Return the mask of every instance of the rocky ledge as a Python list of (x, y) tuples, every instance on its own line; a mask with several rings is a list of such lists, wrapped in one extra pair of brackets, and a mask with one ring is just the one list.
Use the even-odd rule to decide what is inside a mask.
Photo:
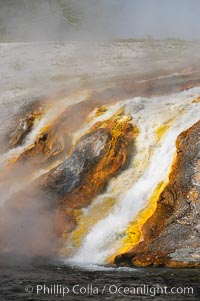
[(144, 225), (142, 229), (143, 236), (142, 241), (129, 250), (127, 253), (121, 254), (115, 257), (115, 264), (119, 266), (156, 266), (179, 267), (200, 267), (200, 120), (190, 128), (179, 135), (176, 143), (177, 153), (175, 161), (173, 165), (168, 184), (161, 194), (158, 201), (156, 210), (149, 220)]
[(131, 153), (131, 149), (133, 145), (133, 135), (134, 131), (133, 127), (127, 118), (121, 121), (119, 117), (113, 119), (96, 123), (89, 132), (82, 136), (75, 146), (72, 149), (68, 158), (58, 166), (43, 176), (38, 179), (40, 189), (55, 202), (57, 209), (57, 218), (59, 222), (55, 222), (57, 229), (58, 235), (66, 235), (74, 229), (75, 223), (74, 210), (87, 206), (96, 195), (102, 192), (109, 180), (120, 171), (127, 161), (128, 158)]

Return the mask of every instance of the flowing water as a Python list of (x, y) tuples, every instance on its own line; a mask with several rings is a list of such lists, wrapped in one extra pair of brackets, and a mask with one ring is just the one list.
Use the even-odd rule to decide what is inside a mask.
[[(92, 226), (90, 230), (82, 240), (81, 246), (69, 260), (73, 262), (102, 264), (106, 263), (106, 259), (117, 251), (120, 247), (124, 233), (128, 226), (136, 217), (142, 209), (146, 207), (151, 196), (159, 183), (166, 181), (174, 158), (176, 149), (175, 144), (178, 135), (199, 120), (198, 109), (199, 111), (199, 104), (192, 103), (193, 99), (198, 96), (200, 92), (200, 88), (194, 88), (189, 91), (185, 91), (181, 93), (163, 97), (158, 97), (149, 99), (137, 98), (120, 103), (126, 113), (132, 117), (132, 123), (137, 125), (139, 129), (139, 134), (136, 141), (136, 148), (134, 156), (134, 161), (129, 169), (112, 181), (105, 194), (105, 198), (112, 197), (117, 199), (116, 203), (103, 219), (102, 218)], [(156, 129), (163, 126), (164, 123), (166, 127), (165, 132), (160, 139), (156, 138)], [(94, 214), (93, 210), (95, 199), (86, 211), (88, 218), (88, 223), (90, 223), (90, 215)], [(137, 178), (134, 178), (131, 173), (135, 174), (139, 174)], [(103, 205), (102, 208), (97, 208), (105, 214)], [(134, 164), (137, 159), (140, 164)], [(96, 202), (100, 201), (98, 196)], [(101, 205), (102, 201), (103, 196), (101, 196)], [(119, 103), (116, 107), (119, 108)], [(119, 194), (119, 187), (121, 191)]]
[[(88, 120), (81, 129), (73, 133), (74, 141), (87, 132), (96, 122), (108, 119), (118, 114), (117, 112), (123, 112), (121, 118), (129, 118), (132, 123), (138, 130), (138, 134), (134, 142), (134, 152), (129, 167), (111, 180), (105, 192), (92, 200), (91, 205), (81, 211), (79, 222), (74, 232), (73, 231), (66, 243), (66, 263), (71, 262), (83, 264), (106, 264), (109, 257), (117, 253), (123, 245), (124, 238), (126, 237), (126, 231), (131, 223), (135, 220), (140, 212), (147, 206), (152, 195), (160, 183), (167, 183), (168, 177), (176, 151), (175, 143), (178, 135), (198, 121), (200, 104), (194, 101), (200, 94), (200, 88), (196, 87), (179, 93), (165, 96), (146, 98), (138, 97), (131, 99), (120, 101), (114, 105), (108, 106), (105, 112), (99, 116), (95, 117), (95, 111), (90, 113)], [(12, 149), (6, 153), (0, 155), (0, 161), (2, 165), (21, 153), (34, 142), (35, 137), (37, 137), (42, 129), (52, 123), (72, 102), (82, 102), (87, 96), (85, 92), (77, 97), (70, 97), (63, 99), (54, 105), (51, 105), (49, 109), (33, 128), (31, 132), (26, 138), (22, 146)], [(4, 195), (2, 192), (1, 207), (5, 203), (8, 198), (48, 170), (42, 169), (30, 177), (26, 177), (23, 181), (17, 181), (12, 183), (12, 187)], [(73, 238), (78, 236), (79, 245), (75, 244)]]
[[(106, 106), (106, 110), (99, 116), (96, 109), (91, 112), (83, 125), (72, 134), (73, 144), (92, 127), (96, 122), (106, 120), (114, 116), (121, 119), (128, 118), (136, 130), (137, 134), (134, 139), (133, 153), (128, 166), (110, 181), (105, 191), (93, 199), (90, 205), (80, 210), (76, 228), (70, 235), (62, 252), (62, 262), (49, 262), (44, 264), (45, 259), (35, 259), (31, 262), (15, 258), (15, 253), (12, 257), (0, 256), (0, 301), (25, 300), (98, 300), (154, 300), (158, 301), (169, 300), (199, 300), (199, 292), (200, 274), (199, 270), (186, 269), (130, 268), (116, 268), (107, 265), (111, 256), (120, 253), (122, 249), (126, 250), (133, 244), (129, 237), (129, 228), (147, 206), (152, 214), (159, 194), (155, 196), (156, 187), (163, 188), (167, 183), (176, 150), (175, 143), (178, 135), (199, 120), (200, 102), (193, 100), (200, 96), (200, 88), (196, 87), (179, 93), (149, 98), (137, 97), (130, 99), (124, 99), (112, 105)], [(50, 44), (46, 45), (12, 45), (6, 44), (0, 48), (5, 59), (1, 62), (5, 74), (2, 84), (0, 103), (0, 139), (4, 133), (13, 117), (22, 107), (21, 101), (29, 103), (28, 95), (33, 97), (37, 91), (40, 96), (51, 84), (53, 93), (69, 88), (73, 85), (82, 83), (88, 80), (82, 76), (88, 73), (88, 60), (93, 67), (89, 76), (102, 78), (108, 74), (122, 75), (127, 73), (125, 66), (131, 65), (132, 59), (136, 63), (135, 67), (129, 70), (129, 74), (138, 73), (143, 80), (138, 79), (138, 83), (145, 82), (142, 71), (152, 72), (159, 59), (162, 64), (170, 66), (176, 61), (176, 68), (183, 65), (179, 49), (175, 42), (168, 42), (172, 46), (167, 48), (165, 43), (152, 44), (134, 43), (134, 49), (127, 50), (127, 45), (117, 44), (117, 48), (110, 45), (102, 49), (101, 60), (97, 60), (92, 46), (89, 50), (89, 59), (85, 60), (81, 57), (77, 64), (71, 64), (71, 56), (80, 52), (79, 46)], [(41, 119), (37, 121), (32, 130), (20, 146), (0, 154), (0, 168), (9, 172), (9, 163), (33, 144), (43, 128), (54, 122), (63, 112), (66, 108), (73, 104), (87, 101), (88, 92), (82, 92), (62, 99), (53, 101)], [(51, 167), (37, 169), (33, 174), (23, 177), (14, 173), (5, 186), (4, 180), (0, 185), (1, 198), (0, 203), (1, 210), (7, 204), (7, 200), (23, 189), (42, 174), (46, 173)], [(13, 66), (7, 63), (15, 54), (20, 60), (20, 66)], [(69, 76), (68, 86), (61, 80), (56, 88), (56, 76)], [(72, 68), (68, 70), (66, 66), (66, 51), (69, 52), (68, 64)], [(191, 57), (191, 52), (185, 47), (186, 57)], [(170, 70), (170, 77), (181, 75)], [(33, 72), (39, 79), (33, 83)], [(29, 59), (37, 53), (36, 61)], [(25, 47), (26, 51), (21, 55), (21, 48)], [(168, 77), (161, 74), (160, 79)], [(184, 74), (191, 73), (189, 68)], [(21, 56), (26, 63), (24, 67)], [(60, 56), (56, 56), (59, 48)], [(23, 78), (23, 86), (19, 87)], [(149, 203), (153, 197), (154, 203)], [(150, 47), (148, 54), (145, 50)], [(165, 287), (168, 291), (163, 293)], [(193, 288), (189, 291), (183, 289)], [(177, 290), (172, 292), (172, 287)], [(88, 52), (86, 47), (84, 54)], [(78, 74), (81, 69), (82, 75)], [(144, 224), (145, 220), (140, 219)]]

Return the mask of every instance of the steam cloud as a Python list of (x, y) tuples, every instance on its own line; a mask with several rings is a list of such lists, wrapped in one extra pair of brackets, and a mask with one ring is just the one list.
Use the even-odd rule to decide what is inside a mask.
[[(161, 38), (172, 37), (190, 39), (199, 39), (200, 25), (198, 13), (200, 4), (198, 0), (170, 0), (166, 1), (154, 0), (8, 0), (0, 0), (0, 42), (60, 41), (65, 40), (101, 40), (113, 38), (130, 38), (151, 36), (155, 38)], [(52, 44), (46, 45), (42, 44), (25, 45), (20, 48), (19, 44), (7, 45), (0, 44), (0, 61), (1, 76), (0, 89), (0, 152), (4, 145), (6, 132), (13, 126), (14, 116), (20, 111), (24, 104), (28, 104), (39, 89), (39, 97), (42, 89), (47, 94), (51, 95), (53, 84), (56, 80), (52, 77), (51, 70), (56, 71), (58, 76), (61, 69), (55, 67), (57, 61), (62, 66), (64, 71), (62, 75), (67, 76), (65, 72), (70, 66), (66, 63), (64, 54), (68, 50), (83, 63), (82, 73), (87, 74), (97, 70), (98, 64), (97, 60), (92, 63), (90, 57), (87, 44), (80, 46), (73, 46)], [(33, 198), (31, 195), (10, 194), (14, 187), (24, 181), (26, 173), (32, 170), (32, 166), (25, 166), (19, 165), (17, 170), (10, 172), (1, 170), (0, 183), (0, 251), (32, 256), (37, 255), (47, 255), (52, 253), (56, 248), (59, 242), (54, 235), (54, 213), (50, 211), (49, 202), (42, 193), (38, 193), (37, 198)], [(180, 65), (186, 60), (196, 64), (197, 51), (192, 47), (185, 53), (181, 52), (183, 59)], [(155, 53), (151, 50), (145, 55), (141, 57), (141, 64), (144, 60), (146, 69), (155, 70), (158, 66), (151, 59), (147, 60), (148, 56)], [(121, 53), (120, 45), (115, 55), (117, 59), (121, 56), (127, 60), (126, 53)], [(159, 50), (160, 59), (166, 60), (166, 52)], [(174, 61), (178, 66), (180, 53), (178, 48)], [(67, 85), (65, 80), (57, 87), (61, 90)], [(72, 86), (72, 82), (69, 80), (68, 88)], [(61, 58), (56, 58), (57, 50)], [(114, 53), (111, 45), (111, 58)], [(72, 76), (73, 70), (67, 75)], [(78, 75), (74, 73), (74, 77)]]
[(50, 201), (39, 189), (35, 184), (33, 189), (26, 179), (27, 175), (33, 171), (33, 167), (29, 164), (24, 165), (18, 164), (12, 170), (0, 168), (2, 169), (4, 176), (1, 175), (0, 184), (0, 193), (1, 197), (0, 204), (0, 254), (12, 254), (16, 256), (34, 257), (35, 256), (45, 256), (50, 257), (55, 255), (59, 242), (59, 241), (55, 233), (55, 212), (50, 205)]
[(42, 41), (46, 40), (87, 39), (123, 38), (141, 38), (149, 36), (156, 38), (166, 38), (170, 37), (184, 39), (200, 39), (200, 25), (198, 13), (200, 8), (200, 4), (198, 0), (170, 0), (166, 1), (156, 0), (8, 0), (10, 1), (0, 0), (0, 34), (1, 40), (16, 41), (33, 41), (37, 40)]

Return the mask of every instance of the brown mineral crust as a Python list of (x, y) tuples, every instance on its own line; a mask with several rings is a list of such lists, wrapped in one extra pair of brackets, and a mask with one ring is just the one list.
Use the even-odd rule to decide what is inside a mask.
[(11, 148), (17, 147), (23, 143), (23, 141), (31, 131), (35, 122), (39, 120), (42, 116), (48, 107), (49, 107), (52, 100), (47, 99), (40, 97), (41, 98), (30, 99), (26, 104), (22, 105), (22, 106), (18, 112), (14, 115), (10, 125), (9, 124), (7, 135), (6, 133), (5, 146), (4, 144), (5, 151)]
[[(42, 129), (41, 133), (37, 137), (33, 144), (28, 147), (16, 160), (15, 162), (24, 162), (29, 159), (35, 163), (39, 164), (43, 161), (45, 161), (50, 158), (53, 158), (58, 156), (62, 158), (67, 155), (72, 145), (71, 142), (71, 133), (80, 128), (85, 121), (87, 117), (92, 110), (100, 105), (100, 101), (96, 101), (91, 98), (89, 101), (83, 102), (77, 104), (71, 105), (67, 108), (50, 124)], [(31, 119), (32, 113), (31, 113), (25, 117), (26, 118), (21, 119), (17, 128), (18, 135), (17, 136), (18, 142), (22, 141), (25, 134), (22, 129), (21, 124), (25, 119)], [(13, 137), (15, 137), (17, 133), (13, 133)], [(29, 127), (27, 133), (32, 129)]]
[[(93, 109), (106, 105), (112, 104), (120, 100), (138, 96), (149, 97), (163, 94), (174, 93), (200, 85), (200, 81), (199, 78), (200, 72), (195, 70), (187, 74), (183, 74), (168, 76), (170, 74), (164, 74), (163, 77), (159, 73), (154, 75), (156, 78), (149, 77), (145, 80), (138, 80), (134, 77), (114, 77), (107, 80), (106, 83), (98, 81), (94, 86), (94, 89), (89, 98), (85, 101), (69, 106), (57, 119), (53, 124), (46, 128), (31, 146), (23, 152), (17, 160), (18, 161), (30, 158), (37, 157), (35, 161), (45, 160), (45, 158), (53, 157), (62, 153), (66, 154), (71, 146), (70, 139), (70, 133), (78, 129), (84, 122)], [(10, 136), (9, 143), (10, 147), (14, 147), (20, 145), (25, 137), (31, 131), (34, 120), (39, 117), (38, 114), (38, 107), (40, 106), (47, 107), (57, 100), (59, 103), (59, 95), (54, 99), (44, 99), (32, 105), (33, 109), (27, 113), (24, 108), (25, 117), (20, 117), (17, 127)], [(66, 96), (66, 92), (64, 91), (60, 94), (60, 98)], [(60, 140), (57, 138), (54, 133), (59, 133)], [(97, 89), (95, 92), (95, 87), (97, 85)], [(67, 143), (63, 143), (66, 139)], [(45, 143), (43, 138), (43, 137), (45, 137)], [(99, 87), (103, 86), (100, 90)]]
[(62, 158), (62, 156), (66, 156), (66, 155), (69, 151), (71, 147), (71, 135), (63, 131), (62, 133), (58, 131), (57, 133), (55, 129), (48, 129), (50, 130), (46, 130), (37, 137), (34, 143), (29, 146), (17, 159), (16, 162), (21, 162), (25, 163), (28, 159), (30, 161), (29, 162), (33, 164), (33, 163), (37, 165), (47, 161), (50, 163), (52, 159), (57, 158)]
[(131, 152), (133, 140), (133, 126), (127, 121), (121, 121), (117, 118), (115, 119), (97, 123), (91, 129), (91, 130), (80, 139), (72, 150), (70, 155), (64, 162), (44, 176), (39, 179), (40, 189), (51, 196), (56, 204), (57, 216), (63, 220), (64, 224), (60, 223), (57, 231), (61, 234), (64, 230), (65, 234), (71, 231), (75, 227), (74, 210), (80, 208), (87, 206), (96, 195), (102, 192), (109, 180), (123, 168)]
[(115, 77), (108, 79), (104, 85), (104, 89), (98, 91), (92, 94), (92, 97), (98, 99), (102, 101), (102, 105), (107, 103), (107, 104), (115, 100), (122, 100), (127, 98), (140, 96), (145, 97), (160, 96), (169, 94), (173, 93), (177, 93), (200, 85), (200, 72), (194, 70), (187, 74), (180, 74), (174, 75), (158, 73), (156, 74), (152, 74), (144, 79), (144, 77), (140, 79), (130, 75), (126, 77)]
[(169, 183), (161, 194), (158, 201), (156, 210), (152, 217), (146, 222), (142, 228), (143, 240), (126, 253), (116, 256), (115, 261), (116, 265), (152, 266), (187, 267), (200, 267), (200, 224), (199, 220), (200, 204), (200, 184), (199, 180), (200, 172), (200, 120), (190, 128), (179, 135), (176, 142), (177, 154), (169, 178)]
[(9, 143), (10, 147), (15, 147), (21, 144), (23, 140), (26, 136), (31, 130), (33, 126), (34, 121), (41, 116), (41, 112), (34, 112), (30, 114), (27, 114), (23, 119), (22, 117), (19, 121), (19, 123), (15, 131), (11, 134)]

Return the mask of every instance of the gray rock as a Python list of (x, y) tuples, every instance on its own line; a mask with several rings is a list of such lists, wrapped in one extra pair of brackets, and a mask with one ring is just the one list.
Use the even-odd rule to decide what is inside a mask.
[(87, 174), (92, 171), (93, 168), (99, 161), (103, 157), (107, 143), (111, 138), (110, 132), (106, 129), (100, 128), (88, 134), (84, 135), (81, 139), (77, 144), (71, 156), (69, 157), (61, 164), (42, 178), (42, 189), (61, 198), (72, 191), (75, 188), (79, 186), (86, 175)]

